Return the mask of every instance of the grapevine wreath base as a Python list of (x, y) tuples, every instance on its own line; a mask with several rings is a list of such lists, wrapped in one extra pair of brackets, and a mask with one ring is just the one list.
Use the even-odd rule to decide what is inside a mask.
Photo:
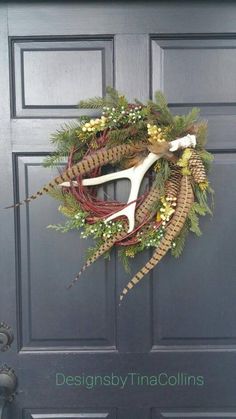
[[(89, 250), (86, 263), (68, 287), (76, 282), (84, 270), (102, 255), (107, 256), (114, 246), (119, 246), (119, 255), (128, 269), (127, 261), (146, 249), (154, 248), (152, 258), (140, 269), (123, 290), (120, 296), (120, 300), (156, 265), (170, 249), (173, 256), (178, 257), (182, 252), (188, 231), (200, 235), (199, 216), (211, 213), (208, 203), (208, 194), (213, 192), (206, 175), (212, 160), (212, 155), (204, 149), (206, 139), (207, 123), (198, 120), (198, 110), (194, 108), (186, 116), (172, 115), (167, 105), (165, 97), (158, 91), (155, 96), (155, 101), (148, 101), (145, 105), (136, 99), (134, 103), (129, 103), (126, 98), (113, 89), (108, 87), (105, 98), (96, 98), (81, 102), (80, 108), (97, 108), (98, 112), (102, 109), (102, 117), (91, 119), (86, 116), (81, 116), (75, 124), (65, 125), (53, 135), (52, 140), (57, 150), (45, 160), (45, 167), (58, 165), (66, 156), (67, 166), (64, 172), (52, 180), (34, 195), (22, 201), (27, 203), (47, 192), (62, 203), (58, 208), (68, 219), (64, 225), (53, 225), (48, 227), (67, 233), (71, 229), (82, 230), (81, 237), (86, 238), (90, 236), (96, 240), (96, 246)], [(109, 199), (103, 191), (104, 198), (99, 198), (97, 193), (100, 183), (127, 177), (130, 181), (130, 194), (127, 204)], [(149, 187), (138, 197), (140, 185), (144, 177), (148, 178)], [(117, 172), (102, 174), (103, 166), (108, 170), (116, 168)]]

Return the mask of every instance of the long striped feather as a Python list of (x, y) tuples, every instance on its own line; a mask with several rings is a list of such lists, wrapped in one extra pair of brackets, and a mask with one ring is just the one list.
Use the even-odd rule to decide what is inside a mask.
[[(127, 234), (129, 225), (126, 219), (124, 222), (124, 227), (123, 231), (118, 233), (114, 236), (101, 245), (97, 250), (92, 257), (87, 260), (79, 272), (74, 279), (70, 283), (67, 288), (71, 288), (80, 278), (86, 269), (94, 263), (105, 253), (112, 248), (112, 247), (116, 242), (122, 240)], [(148, 216), (149, 219), (153, 217), (152, 209), (153, 205), (159, 198), (160, 194), (155, 185), (153, 185), (144, 201), (139, 207), (136, 212), (136, 223), (139, 224)]]
[(144, 276), (148, 273), (155, 267), (168, 251), (171, 247), (171, 244), (174, 238), (178, 235), (182, 228), (188, 215), (190, 209), (192, 205), (194, 198), (192, 187), (188, 176), (183, 176), (181, 180), (180, 189), (176, 210), (167, 229), (164, 237), (155, 251), (152, 257), (145, 265), (131, 280), (122, 291), (120, 295), (120, 303), (130, 290), (141, 281)]
[(135, 146), (126, 144), (122, 144), (111, 148), (107, 150), (101, 150), (87, 157), (62, 173), (62, 174), (56, 177), (50, 182), (42, 187), (39, 191), (27, 198), (22, 201), (10, 206), (6, 207), (6, 209), (11, 208), (18, 207), (24, 203), (28, 203), (32, 201), (46, 193), (48, 193), (50, 189), (52, 189), (58, 185), (63, 182), (72, 180), (74, 178), (79, 175), (89, 174), (94, 168), (100, 167), (110, 162), (115, 162), (120, 160), (123, 156), (128, 154), (133, 151)]

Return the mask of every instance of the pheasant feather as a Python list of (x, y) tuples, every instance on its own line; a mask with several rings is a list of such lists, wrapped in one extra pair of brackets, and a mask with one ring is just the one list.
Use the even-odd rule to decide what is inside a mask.
[(10, 206), (6, 207), (6, 209), (11, 208), (18, 207), (24, 203), (28, 203), (44, 194), (49, 192), (49, 190), (54, 188), (63, 182), (71, 180), (77, 176), (87, 174), (91, 172), (92, 170), (105, 165), (110, 162), (116, 162), (120, 160), (123, 156), (128, 154), (133, 151), (135, 147), (132, 145), (122, 144), (111, 148), (107, 150), (101, 150), (85, 158), (81, 161), (71, 167), (64, 172), (60, 175), (54, 178), (52, 181), (45, 185), (38, 191), (34, 194), (20, 202)]
[[(118, 233), (114, 236), (101, 245), (93, 255), (88, 259), (74, 279), (71, 282), (67, 287), (70, 288), (77, 282), (86, 269), (94, 263), (105, 253), (111, 249), (116, 242), (120, 241), (125, 238), (128, 232), (128, 223), (125, 219), (123, 231)], [(143, 202), (137, 210), (136, 215), (136, 224), (140, 224), (146, 217), (148, 220), (153, 217), (154, 213), (152, 210), (154, 203), (158, 201), (160, 194), (157, 189), (155, 185), (153, 185)]]
[(124, 297), (134, 286), (140, 282), (143, 277), (153, 269), (164, 256), (168, 251), (171, 247), (171, 243), (181, 230), (185, 222), (192, 205), (194, 198), (193, 192), (190, 180), (188, 176), (183, 176), (181, 180), (180, 189), (176, 210), (166, 231), (166, 233), (160, 244), (154, 253), (152, 257), (146, 264), (132, 279), (123, 290), (120, 296), (120, 301), (122, 301)]

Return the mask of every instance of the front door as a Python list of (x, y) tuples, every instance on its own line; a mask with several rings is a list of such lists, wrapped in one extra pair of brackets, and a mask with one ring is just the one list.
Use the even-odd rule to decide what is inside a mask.
[[(129, 278), (114, 252), (110, 262), (101, 259), (85, 273), (83, 279), (70, 291), (65, 288), (82, 265), (87, 244), (75, 231), (65, 235), (46, 229), (47, 225), (62, 221), (56, 204), (48, 195), (14, 212), (1, 209), (0, 260), (1, 277), (0, 294), (0, 319), (13, 329), (14, 339), (7, 351), (0, 353), (1, 364), (14, 368), (18, 383), (15, 399), (5, 409), (5, 416), (12, 419), (68, 419), (77, 418), (96, 419), (225, 418), (236, 417), (236, 260), (235, 256), (236, 240), (235, 218), (236, 194), (236, 4), (232, 2), (169, 1), (109, 2), (2, 2), (0, 6), (0, 175), (1, 207), (33, 193), (54, 174), (43, 166), (43, 160), (52, 149), (49, 134), (80, 114), (75, 105), (80, 99), (102, 95), (107, 85), (114, 86), (131, 100), (136, 97), (141, 100), (149, 99), (156, 90), (163, 89), (174, 113), (186, 112), (193, 106), (201, 106), (201, 116), (209, 121), (209, 148), (216, 155), (211, 180), (216, 192), (214, 217), (202, 221), (203, 236), (199, 239), (189, 238), (184, 254), (178, 261), (167, 256), (154, 271), (137, 286), (119, 310), (118, 297)], [(147, 259), (147, 254), (137, 258), (132, 267), (134, 273)], [(121, 182), (120, 198), (127, 193), (128, 184)], [(160, 374), (160, 385), (154, 385), (150, 378)], [(105, 386), (103, 376), (109, 376), (109, 383)], [(117, 377), (127, 380), (125, 385)]]

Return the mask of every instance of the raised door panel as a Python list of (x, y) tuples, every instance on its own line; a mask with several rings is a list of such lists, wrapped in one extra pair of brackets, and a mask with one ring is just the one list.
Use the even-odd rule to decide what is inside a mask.
[(154, 409), (153, 412), (152, 419), (169, 419), (173, 418), (178, 419), (189, 419), (187, 418), (196, 419), (209, 419), (207, 418), (216, 419), (223, 419), (236, 418), (236, 413), (235, 411), (226, 409), (226, 410), (222, 409), (213, 411), (211, 410), (205, 410), (207, 411), (191, 409), (185, 410), (181, 410), (175, 411), (173, 408), (173, 411), (159, 412), (158, 411)]
[(214, 217), (208, 216), (201, 220), (201, 228), (204, 236), (198, 238), (193, 235), (187, 237), (185, 249), (182, 256), (177, 261), (168, 254), (165, 259), (153, 273), (154, 278), (153, 299), (153, 350), (164, 345), (170, 349), (174, 346), (187, 346), (196, 348), (200, 345), (211, 345), (220, 346), (236, 344), (236, 326), (232, 320), (236, 315), (235, 300), (236, 288), (235, 279), (231, 272), (236, 271), (235, 248), (236, 244), (235, 237), (235, 225), (236, 185), (234, 180), (236, 172), (236, 154), (219, 153), (215, 155), (215, 160), (211, 176), (212, 183), (215, 189)]
[(14, 118), (61, 117), (75, 117), (87, 111), (79, 111), (75, 108), (81, 99), (104, 95), (106, 86), (113, 85), (113, 38), (68, 38), (52, 38), (48, 39), (38, 38), (31, 39), (23, 38), (12, 38), (10, 44), (11, 50), (12, 106), (12, 113)]
[(68, 409), (69, 411), (62, 413), (62, 411), (51, 410), (47, 412), (46, 410), (30, 409), (25, 409), (23, 417), (25, 419), (116, 419), (116, 414), (115, 410), (91, 409), (79, 409), (80, 412), (76, 411), (72, 411)]
[[(85, 261), (85, 252), (87, 247), (92, 244), (89, 240), (83, 241), (79, 232), (70, 232), (65, 235), (59, 232), (47, 230), (47, 226), (51, 224), (64, 223), (65, 219), (57, 210), (59, 203), (46, 196), (21, 208), (16, 220), (17, 259), (18, 305), (20, 324), (19, 328), (20, 346), (22, 350), (31, 349), (51, 350), (56, 348), (79, 349), (115, 349), (116, 306), (115, 301), (115, 273), (114, 256), (109, 262), (102, 259), (84, 273), (83, 277), (75, 287), (69, 290), (65, 288), (75, 276)], [(20, 199), (30, 195), (43, 185), (53, 174), (42, 166), (43, 156), (32, 156), (17, 155), (15, 161), (15, 196)], [(112, 185), (109, 190), (112, 194)]]
[(235, 148), (236, 98), (236, 84), (234, 75), (236, 70), (236, 39), (234, 34), (199, 34), (189, 35), (181, 34), (172, 35), (161, 35), (151, 38), (151, 56), (152, 60), (151, 73), (151, 93), (153, 97), (155, 91), (159, 89), (163, 90), (166, 94), (171, 107), (175, 113), (185, 112), (193, 106), (201, 107), (201, 116), (209, 121), (209, 142), (208, 147), (223, 149), (227, 147)]

